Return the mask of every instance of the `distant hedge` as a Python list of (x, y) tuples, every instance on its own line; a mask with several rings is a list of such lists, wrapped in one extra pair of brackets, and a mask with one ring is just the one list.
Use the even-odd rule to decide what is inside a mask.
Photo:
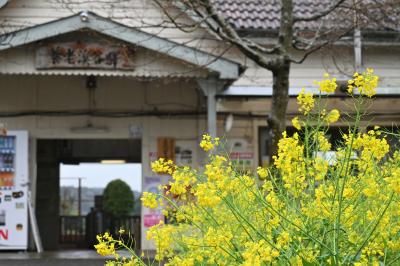
[(117, 179), (112, 181), (108, 183), (103, 193), (103, 207), (105, 212), (114, 216), (119, 217), (130, 214), (134, 208), (134, 195), (128, 184), (121, 180)]

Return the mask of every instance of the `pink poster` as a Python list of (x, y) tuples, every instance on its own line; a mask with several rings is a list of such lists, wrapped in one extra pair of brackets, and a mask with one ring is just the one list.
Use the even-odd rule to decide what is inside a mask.
[(151, 227), (155, 225), (159, 224), (160, 221), (164, 220), (164, 216), (161, 214), (145, 214), (143, 218), (144, 220), (144, 226), (147, 228)]
[[(148, 228), (152, 226), (157, 225), (159, 222), (164, 220), (164, 217), (162, 213), (162, 209), (160, 207), (156, 209), (154, 209), (144, 208), (143, 219), (143, 223), (144, 227)], [(144, 191), (150, 192), (153, 193), (158, 193), (158, 188), (161, 183), (161, 177), (145, 177), (144, 180)]]

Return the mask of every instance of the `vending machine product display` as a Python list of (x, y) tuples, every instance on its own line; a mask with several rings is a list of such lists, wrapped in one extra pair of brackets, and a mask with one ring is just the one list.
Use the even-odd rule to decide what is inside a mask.
[(28, 188), (28, 134), (24, 131), (10, 131), (4, 136), (0, 136), (0, 250), (8, 249), (9, 250), (23, 250), (27, 249), (28, 228), (28, 202), (27, 198)]

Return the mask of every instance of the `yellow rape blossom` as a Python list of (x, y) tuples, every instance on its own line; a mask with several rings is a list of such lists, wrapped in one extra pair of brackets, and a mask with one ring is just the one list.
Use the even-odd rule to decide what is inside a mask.
[(299, 130), (301, 129), (301, 125), (299, 119), (300, 118), (296, 116), (296, 118), (295, 116), (292, 120), (292, 124), (294, 128), (295, 127), (298, 131)]
[(102, 255), (100, 256), (105, 256), (114, 255), (116, 254), (114, 238), (113, 240), (112, 236), (107, 232), (103, 234), (105, 235), (98, 235), (96, 236), (98, 243), (99, 244), (94, 245), (95, 248), (98, 254)]
[(330, 124), (333, 123), (337, 122), (338, 121), (340, 117), (340, 112), (336, 109), (331, 110), (328, 114), (327, 114), (325, 118), (326, 122)]
[(309, 92), (306, 93), (304, 88), (303, 87), (300, 93), (297, 98), (297, 100), (299, 107), (299, 111), (303, 113), (305, 115), (307, 115), (314, 107), (315, 102), (313, 94)]
[(146, 235), (147, 240), (152, 240), (155, 242), (157, 253), (155, 257), (156, 260), (161, 261), (165, 256), (169, 256), (173, 251), (173, 242), (174, 244), (173, 234), (177, 232), (177, 228), (171, 225), (166, 225), (162, 222), (161, 221), (158, 225), (151, 227), (148, 231)]
[(315, 180), (319, 181), (324, 179), (328, 171), (328, 167), (329, 165), (327, 161), (322, 158), (318, 157), (316, 159), (315, 157), (314, 166), (315, 172), (314, 177), (315, 175)]
[(200, 147), (205, 151), (207, 152), (213, 149), (214, 149), (214, 147), (219, 145), (219, 138), (213, 138), (209, 135), (208, 134), (204, 134), (200, 143)]
[(153, 172), (161, 174), (167, 174), (171, 175), (175, 171), (176, 167), (173, 161), (171, 160), (166, 160), (165, 158), (161, 158), (151, 163), (151, 167)]
[(254, 242), (248, 242), (243, 245), (247, 248), (246, 249), (242, 255), (244, 259), (244, 263), (242, 265), (248, 266), (259, 265), (263, 265), (266, 263), (271, 262), (275, 259), (274, 258), (279, 256), (279, 251), (275, 250), (269, 245), (267, 244), (265, 240), (261, 240), (256, 243)]
[(321, 81), (315, 83), (319, 86), (319, 90), (320, 92), (329, 93), (333, 93), (336, 89), (337, 87), (336, 78), (329, 79), (329, 74), (325, 72), (324, 77), (327, 78)]
[(144, 206), (148, 208), (154, 209), (158, 207), (158, 203), (157, 196), (156, 194), (149, 192), (143, 192), (143, 197), (142, 195), (141, 200), (143, 204), (143, 206)]
[(94, 245), (95, 248), (98, 254), (102, 255), (100, 256), (105, 256), (114, 255), (115, 253), (115, 244), (113, 243), (109, 244), (105, 242), (101, 242), (98, 244)]
[(348, 91), (351, 95), (353, 93), (354, 89), (357, 89), (360, 94), (365, 96), (370, 97), (374, 96), (376, 93), (376, 89), (378, 85), (379, 77), (376, 75), (374, 75), (374, 70), (370, 68), (367, 68), (367, 70), (361, 74), (357, 73), (354, 74), (352, 79), (348, 81)]
[(257, 167), (257, 173), (261, 180), (262, 178), (262, 180), (265, 179), (267, 177), (268, 173), (266, 169), (261, 167)]
[(331, 143), (325, 138), (325, 134), (321, 131), (317, 133), (317, 139), (318, 143), (319, 151), (321, 151), (325, 152), (331, 150)]
[(195, 175), (196, 174), (187, 167), (184, 167), (180, 169), (175, 171), (172, 175), (172, 181), (168, 183), (170, 187), (167, 193), (171, 193), (175, 196), (179, 196), (184, 194), (188, 192), (189, 188), (194, 184), (196, 180)]

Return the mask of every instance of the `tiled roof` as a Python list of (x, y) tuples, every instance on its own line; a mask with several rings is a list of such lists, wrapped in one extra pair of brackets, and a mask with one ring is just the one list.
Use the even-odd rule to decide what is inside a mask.
[[(213, 0), (217, 10), (225, 17), (227, 21), (237, 29), (250, 29), (275, 30), (279, 28), (280, 20), (280, 0)], [(362, 0), (362, 8), (366, 13), (361, 15), (361, 20), (366, 21), (366, 16), (368, 16), (368, 23), (365, 23), (364, 28), (376, 30), (400, 30), (400, 7), (400, 0)], [(299, 22), (295, 24), (295, 28), (303, 30), (319, 28), (321, 24), (327, 28), (331, 28), (332, 26), (345, 28), (352, 24), (353, 18), (352, 11), (347, 7), (353, 2), (350, 1), (337, 9), (334, 13), (316, 22)], [(294, 12), (296, 16), (309, 16), (323, 10), (331, 4), (333, 0), (294, 0)]]

